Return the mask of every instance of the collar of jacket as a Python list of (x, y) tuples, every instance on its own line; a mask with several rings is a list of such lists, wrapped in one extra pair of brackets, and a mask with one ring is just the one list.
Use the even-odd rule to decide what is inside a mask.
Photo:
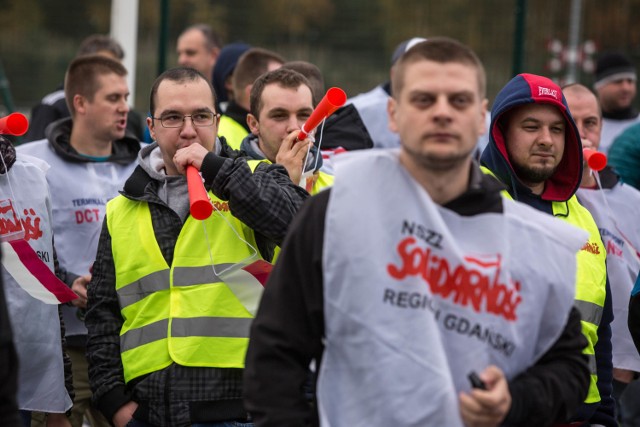
[[(73, 123), (72, 118), (68, 117), (56, 121), (52, 123), (47, 127), (45, 132), (49, 143), (57, 154), (67, 161), (78, 163), (93, 163), (97, 160), (79, 154), (70, 144), (70, 139)], [(140, 142), (127, 130), (124, 137), (121, 139), (113, 141), (112, 146), (112, 152), (106, 162), (108, 162), (125, 165), (132, 163), (136, 160), (141, 147)]]

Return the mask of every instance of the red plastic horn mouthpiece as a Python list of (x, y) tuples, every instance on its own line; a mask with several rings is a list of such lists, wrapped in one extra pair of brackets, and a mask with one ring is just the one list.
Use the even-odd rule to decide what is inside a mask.
[(20, 136), (25, 134), (28, 128), (29, 124), (27, 118), (23, 114), (19, 113), (13, 113), (5, 117), (0, 118), (0, 134), (12, 135), (16, 136)]
[(190, 205), (190, 212), (191, 216), (198, 220), (203, 220), (209, 218), (213, 210), (213, 206), (206, 191), (201, 177), (197, 168), (193, 166), (188, 166), (186, 170), (187, 181)]
[(607, 157), (604, 153), (588, 148), (583, 148), (583, 155), (590, 169), (597, 171), (601, 171), (607, 164)]
[(325, 95), (315, 108), (310, 116), (303, 125), (297, 138), (298, 142), (304, 140), (324, 119), (332, 114), (347, 101), (346, 93), (341, 89), (337, 87), (332, 87), (327, 91)]

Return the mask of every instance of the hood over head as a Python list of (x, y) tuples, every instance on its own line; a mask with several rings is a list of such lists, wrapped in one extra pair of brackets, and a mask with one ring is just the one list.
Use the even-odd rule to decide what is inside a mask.
[(522, 183), (518, 180), (507, 154), (504, 131), (505, 129), (504, 114), (517, 107), (532, 103), (554, 105), (564, 117), (567, 125), (565, 129), (565, 145), (563, 157), (554, 174), (546, 181), (545, 188), (540, 197), (544, 200), (551, 201), (565, 201), (572, 197), (579, 187), (582, 175), (582, 146), (579, 132), (568, 109), (567, 103), (560, 87), (548, 78), (531, 74), (519, 74), (506, 84), (496, 97), (491, 113), (491, 120), (488, 144), (481, 156), (481, 164), (489, 169), (504, 183), (509, 187), (510, 194), (517, 200), (517, 186), (523, 187)]
[(218, 112), (220, 112), (219, 108), (219, 104), (228, 101), (228, 94), (225, 86), (225, 82), (228, 76), (232, 74), (241, 55), (251, 48), (249, 44), (237, 42), (239, 43), (231, 43), (226, 45), (222, 48), (214, 66), (211, 78), (215, 93)]

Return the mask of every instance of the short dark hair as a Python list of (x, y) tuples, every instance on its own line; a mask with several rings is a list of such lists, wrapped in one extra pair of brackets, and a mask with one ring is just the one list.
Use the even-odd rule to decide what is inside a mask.
[(127, 75), (127, 71), (121, 62), (103, 55), (94, 54), (80, 56), (72, 60), (66, 72), (64, 84), (65, 98), (67, 105), (72, 116), (75, 116), (75, 110), (73, 104), (73, 97), (78, 94), (92, 101), (95, 94), (100, 88), (97, 77), (102, 75), (113, 74), (123, 77)]
[(280, 68), (263, 74), (254, 82), (250, 95), (250, 111), (253, 116), (258, 118), (263, 105), (261, 97), (265, 87), (270, 84), (277, 84), (281, 87), (295, 89), (303, 85), (305, 85), (312, 91), (309, 81), (301, 74), (293, 70), (284, 68)]
[(307, 78), (311, 86), (314, 106), (325, 96), (325, 85), (322, 73), (318, 67), (310, 62), (298, 60), (299, 61), (293, 61), (287, 62), (281, 67), (284, 68), (291, 69), (300, 73)]
[(186, 28), (181, 34), (182, 35), (191, 30), (196, 30), (202, 33), (205, 39), (205, 45), (208, 50), (215, 48), (221, 49), (223, 45), (223, 41), (219, 33), (213, 30), (213, 29), (210, 25), (201, 23), (192, 25)]
[(426, 60), (441, 63), (457, 63), (470, 66), (476, 69), (478, 83), (478, 87), (481, 97), (484, 98), (486, 93), (486, 76), (484, 68), (481, 61), (472, 49), (456, 40), (445, 37), (435, 37), (419, 43), (412, 47), (406, 52), (402, 56), (395, 65), (392, 81), (392, 96), (397, 97), (400, 93), (404, 86), (405, 80), (405, 74), (407, 65), (422, 60)]
[(238, 60), (234, 71), (232, 75), (232, 83), (234, 90), (234, 94), (239, 92), (249, 85), (253, 84), (258, 77), (268, 71), (269, 63), (276, 62), (281, 64), (285, 63), (285, 59), (277, 53), (267, 49), (256, 47), (248, 50), (241, 55)]
[(116, 40), (109, 36), (100, 34), (93, 34), (84, 39), (79, 48), (76, 56), (89, 55), (104, 51), (110, 52), (114, 57), (123, 60), (124, 56), (124, 52), (120, 44)]
[(167, 80), (178, 83), (185, 82), (193, 82), (201, 79), (205, 81), (210, 88), (213, 100), (214, 109), (215, 111), (215, 103), (216, 99), (215, 92), (210, 82), (198, 71), (192, 68), (186, 67), (175, 67), (164, 72), (159, 76), (157, 77), (152, 86), (149, 103), (150, 108), (149, 111), (152, 116), (155, 116), (155, 100), (159, 86), (163, 81)]

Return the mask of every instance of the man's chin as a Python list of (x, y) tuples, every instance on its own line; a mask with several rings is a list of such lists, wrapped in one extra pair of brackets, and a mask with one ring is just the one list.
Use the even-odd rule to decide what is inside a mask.
[(516, 172), (519, 177), (523, 180), (527, 182), (537, 183), (541, 183), (546, 181), (553, 176), (557, 168), (555, 167), (531, 167), (519, 168)]
[(462, 153), (446, 153), (448, 154), (440, 153), (429, 153), (417, 157), (418, 162), (424, 167), (431, 170), (446, 171), (454, 168), (465, 162), (470, 156)]
[(123, 139), (126, 133), (126, 130), (121, 130), (123, 131), (117, 131), (112, 134), (112, 140), (118, 140)]

